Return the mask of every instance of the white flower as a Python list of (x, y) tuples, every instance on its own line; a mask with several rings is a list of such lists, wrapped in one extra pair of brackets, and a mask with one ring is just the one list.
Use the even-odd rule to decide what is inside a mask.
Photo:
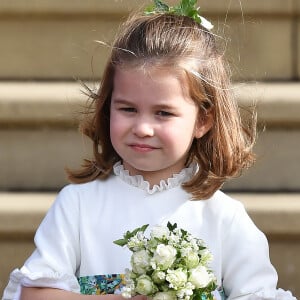
[(168, 238), (170, 234), (170, 232), (168, 228), (164, 226), (154, 226), (151, 231), (150, 234), (150, 235), (152, 239), (156, 238), (162, 240), (160, 239)]
[(190, 275), (188, 279), (188, 281), (192, 283), (196, 288), (204, 288), (208, 286), (210, 282), (214, 279), (212, 275), (208, 272), (207, 268), (201, 265), (199, 265), (199, 266), (191, 270), (190, 271)]
[(211, 260), (212, 262), (213, 256), (208, 250), (209, 249), (204, 249), (200, 251), (201, 259), (201, 263), (204, 264), (208, 264)]
[(213, 26), (211, 22), (204, 18), (205, 17), (200, 16), (201, 21), (201, 25), (205, 28), (210, 31), (211, 30), (212, 30), (214, 26)]
[(169, 245), (159, 244), (157, 247), (153, 257), (153, 262), (157, 265), (160, 270), (165, 270), (169, 268), (173, 263), (175, 261), (177, 252), (175, 248)]
[(124, 288), (123, 286), (122, 292), (122, 296), (127, 299), (132, 298), (132, 297), (135, 293), (134, 292), (134, 287), (133, 289), (127, 286), (125, 286)]
[(194, 291), (195, 287), (192, 283), (188, 282), (187, 282), (185, 286), (177, 291), (176, 294), (177, 297), (181, 299), (190, 299), (190, 298), (193, 294), (193, 289)]
[(177, 228), (173, 230), (173, 233), (179, 237), (183, 236), (182, 235), (182, 232), (180, 228)]
[(197, 240), (193, 238), (193, 239), (190, 240), (190, 244), (194, 251), (198, 251), (199, 249), (198, 245)]
[(170, 291), (166, 292), (160, 292), (156, 293), (152, 299), (153, 300), (177, 300), (176, 294), (174, 292)]
[(182, 258), (183, 257), (184, 257), (188, 256), (191, 251), (192, 251), (191, 247), (182, 247), (180, 250)]
[(197, 252), (193, 251), (189, 251), (187, 255), (184, 257), (185, 263), (187, 268), (189, 269), (196, 268), (194, 267), (198, 266), (200, 259)]
[(129, 249), (136, 251), (143, 249), (145, 247), (146, 241), (142, 232), (138, 232), (137, 234), (129, 239), (127, 245)]
[(168, 270), (167, 272), (166, 279), (169, 283), (169, 287), (174, 289), (177, 290), (185, 286), (185, 285), (187, 281), (187, 273), (181, 268), (179, 268), (175, 270)]
[(166, 276), (165, 272), (159, 270), (155, 270), (152, 274), (152, 276), (151, 276), (154, 283), (160, 284), (163, 283), (166, 277)]
[(131, 263), (133, 271), (134, 272), (138, 274), (142, 274), (146, 272), (149, 269), (150, 265), (150, 256), (147, 250), (140, 250), (140, 251), (134, 252), (131, 257)]
[(144, 295), (150, 295), (157, 291), (157, 289), (149, 276), (145, 275), (141, 275), (141, 276), (137, 278), (135, 291), (139, 294)]
[(175, 245), (180, 243), (180, 238), (179, 236), (174, 234), (170, 234), (169, 239), (169, 244)]
[(125, 271), (125, 276), (124, 278), (126, 282), (127, 287), (128, 286), (133, 284), (134, 286), (134, 279), (136, 278), (136, 274), (131, 271), (130, 269), (126, 268)]

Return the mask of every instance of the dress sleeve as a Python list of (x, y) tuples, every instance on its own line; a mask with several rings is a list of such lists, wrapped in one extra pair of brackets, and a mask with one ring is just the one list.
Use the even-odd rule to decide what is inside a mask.
[(242, 204), (239, 204), (234, 217), (229, 228), (228, 228), (223, 240), (223, 261), (222, 270), (223, 284), (225, 292), (229, 300), (233, 299), (246, 300), (296, 300), (290, 292), (276, 288), (278, 278), (277, 273), (270, 261), (269, 254), (269, 249), (267, 240), (265, 236), (254, 224), (246, 212)]
[(21, 286), (34, 287), (46, 287), (62, 289), (79, 293), (80, 288), (75, 275), (80, 261), (79, 233), (78, 226), (79, 222), (78, 217), (79, 217), (78, 200), (70, 185), (61, 191), (39, 227), (36, 233), (34, 240), (36, 248), (32, 255), (28, 258), (24, 265), (21, 269), (16, 269), (11, 273), (9, 282), (4, 292), (2, 300), (16, 300), (20, 298)]

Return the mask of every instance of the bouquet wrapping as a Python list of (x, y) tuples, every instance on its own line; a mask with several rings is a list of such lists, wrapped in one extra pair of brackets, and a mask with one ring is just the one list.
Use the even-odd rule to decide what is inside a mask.
[(125, 269), (125, 286), (122, 293), (123, 297), (130, 298), (138, 294), (147, 296), (156, 300), (198, 300), (213, 299), (212, 293), (216, 288), (216, 279), (213, 273), (208, 266), (213, 257), (202, 240), (193, 236), (185, 230), (177, 228), (177, 224), (168, 223), (167, 226), (155, 226), (150, 231), (149, 237), (144, 236), (148, 225), (145, 225), (132, 231), (127, 231), (121, 239), (114, 241), (114, 243), (120, 246), (127, 246), (132, 253), (130, 262), (132, 269)]

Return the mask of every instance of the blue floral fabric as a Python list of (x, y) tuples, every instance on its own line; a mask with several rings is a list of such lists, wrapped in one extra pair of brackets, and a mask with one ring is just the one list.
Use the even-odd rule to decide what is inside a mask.
[(78, 278), (78, 281), (80, 286), (80, 290), (81, 294), (90, 295), (116, 294), (120, 294), (121, 292), (122, 287), (125, 285), (124, 274), (111, 274), (109, 275), (103, 275), (87, 276)]

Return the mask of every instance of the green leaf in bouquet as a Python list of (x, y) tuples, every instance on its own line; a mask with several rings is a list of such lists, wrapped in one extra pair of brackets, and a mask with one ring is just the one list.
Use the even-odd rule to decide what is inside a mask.
[(150, 224), (146, 224), (142, 226), (138, 228), (137, 228), (131, 232), (129, 232), (130, 236), (130, 238), (134, 236), (139, 232), (145, 232), (145, 231), (149, 225)]
[(199, 288), (195, 290), (194, 291), (192, 298), (192, 300), (204, 300), (202, 299), (209, 300), (213, 300), (215, 299), (212, 293), (217, 287), (216, 283), (214, 281), (209, 284), (209, 285), (204, 288)]
[(123, 239), (119, 239), (114, 241), (114, 243), (120, 246), (124, 246), (128, 243), (129, 239), (133, 237), (139, 232), (144, 232), (147, 228), (149, 225), (150, 224), (146, 224), (132, 231), (128, 231), (124, 234)]
[(185, 230), (181, 229), (182, 236), (183, 238), (187, 236), (188, 232)]
[(122, 247), (126, 245), (128, 242), (128, 240), (126, 239), (120, 239), (113, 241), (113, 243), (119, 246), (123, 246)]
[(173, 231), (177, 228), (177, 223), (171, 224), (169, 221), (167, 224), (167, 228), (172, 232)]

